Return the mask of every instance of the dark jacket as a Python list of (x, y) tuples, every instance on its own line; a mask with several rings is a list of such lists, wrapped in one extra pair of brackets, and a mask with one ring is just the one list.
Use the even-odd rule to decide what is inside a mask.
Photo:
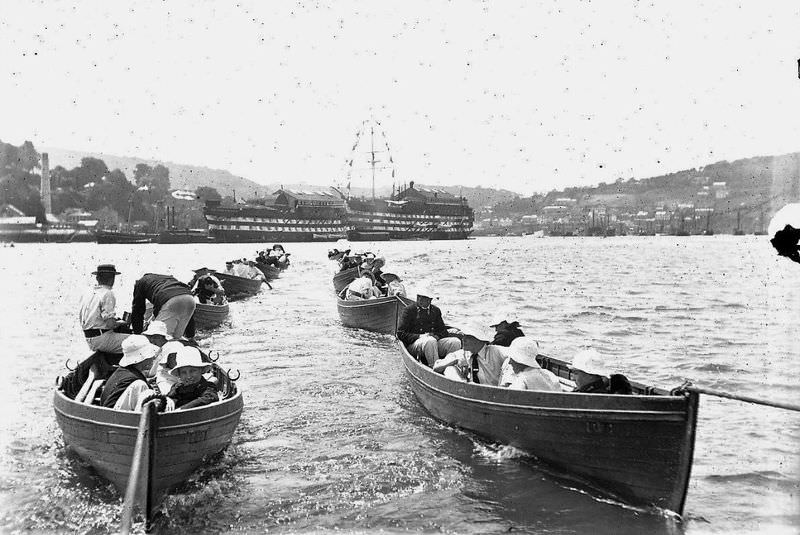
[(497, 331), (491, 344), (509, 347), (513, 340), (519, 337), (523, 337), (524, 333), (519, 328), (512, 326), (507, 327)]
[(403, 310), (397, 330), (397, 336), (407, 347), (417, 340), (421, 334), (432, 333), (440, 337), (444, 337), (448, 336), (447, 329), (443, 321), (440, 309), (431, 304), (428, 311), (423, 310), (416, 304), (412, 304)]
[(147, 381), (144, 375), (134, 366), (121, 367), (114, 371), (112, 375), (107, 380), (103, 388), (100, 400), (100, 404), (104, 407), (113, 408), (117, 401), (128, 387), (134, 382), (138, 380)]
[(632, 388), (627, 378), (621, 374), (612, 374), (609, 378), (603, 377), (580, 388), (576, 388), (574, 392), (587, 393), (616, 394), (632, 394)]
[(215, 402), (219, 400), (217, 388), (203, 377), (198, 383), (191, 385), (183, 385), (179, 383), (173, 385), (167, 396), (175, 401), (176, 408), (187, 409), (206, 405)]
[(143, 330), (143, 323), (147, 300), (153, 304), (153, 317), (157, 316), (160, 310), (169, 299), (181, 295), (192, 295), (189, 286), (168, 275), (147, 273), (143, 277), (136, 281), (133, 292), (133, 298), (131, 318), (132, 331), (136, 334), (140, 334)]

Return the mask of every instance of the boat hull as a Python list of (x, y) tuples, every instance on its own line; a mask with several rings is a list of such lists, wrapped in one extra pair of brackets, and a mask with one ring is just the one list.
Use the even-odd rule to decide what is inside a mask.
[(195, 324), (197, 328), (213, 328), (218, 326), (226, 320), (229, 314), (229, 304), (219, 305), (197, 303), (194, 314)]
[(146, 233), (126, 232), (104, 231), (98, 231), (96, 236), (98, 244), (142, 244), (153, 243), (157, 238), (159, 234)]
[(251, 296), (256, 294), (261, 290), (262, 280), (252, 279), (216, 272), (215, 275), (221, 282), (226, 292), (228, 299), (244, 296)]
[[(192, 409), (158, 414), (155, 451), (154, 490), (160, 492), (185, 481), (204, 459), (221, 451), (229, 444), (242, 412), (243, 402), (241, 394), (237, 392), (234, 396), (221, 402)], [(76, 402), (57, 390), (54, 397), (54, 406), (57, 422), (62, 431), (65, 444), (72, 448), (79, 456), (91, 464), (100, 475), (112, 483), (123, 495), (128, 481), (141, 413), (115, 410)]]
[(336, 294), (339, 295), (344, 288), (346, 287), (354, 280), (358, 277), (358, 267), (354, 267), (343, 271), (338, 272), (333, 278), (333, 283)]
[(395, 334), (401, 311), (413, 301), (393, 296), (374, 299), (353, 301), (342, 300), (337, 297), (337, 310), (341, 321), (344, 326), (362, 329), (385, 334)]
[(275, 266), (263, 264), (256, 262), (255, 265), (264, 275), (267, 280), (273, 280), (279, 277), (282, 270)]
[(607, 494), (637, 506), (655, 506), (682, 514), (691, 468), (695, 436), (698, 396), (694, 394), (677, 396), (663, 395), (614, 395), (521, 391), (452, 381), (419, 364), (398, 341), (405, 368), (415, 395), (432, 416), (448, 424), (463, 428), (494, 441), (513, 446)]

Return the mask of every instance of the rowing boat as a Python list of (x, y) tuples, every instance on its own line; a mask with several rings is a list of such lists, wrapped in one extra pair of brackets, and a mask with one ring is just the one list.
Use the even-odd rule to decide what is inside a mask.
[(257, 294), (261, 290), (262, 281), (259, 279), (251, 279), (219, 272), (214, 274), (221, 282), (228, 298), (240, 296), (249, 296)]
[(358, 277), (359, 271), (359, 267), (355, 267), (342, 271), (338, 272), (333, 278), (333, 283), (335, 291), (337, 295), (354, 280)]
[[(158, 414), (157, 430), (155, 434), (154, 465), (152, 485), (154, 492), (159, 493), (186, 480), (204, 459), (221, 451), (230, 443), (234, 431), (239, 421), (243, 406), (242, 396), (234, 387), (229, 396), (221, 402), (190, 409)], [(65, 443), (82, 458), (90, 463), (100, 475), (111, 482), (123, 495), (129, 478), (141, 413), (115, 410), (95, 405), (89, 405), (70, 399), (57, 389), (54, 398), (54, 406), (57, 422), (62, 431)]]
[(374, 299), (351, 301), (341, 299), (337, 297), (337, 309), (343, 326), (358, 328), (370, 331), (388, 334), (395, 334), (401, 311), (407, 306), (413, 303), (413, 301), (399, 296), (392, 296)]
[[(536, 456), (540, 460), (606, 494), (637, 506), (654, 506), (682, 514), (692, 465), (699, 395), (693, 391), (671, 396), (669, 391), (633, 383), (634, 395), (613, 395), (566, 392), (521, 391), (450, 380), (416, 361), (402, 343), (398, 342), (405, 368), (414, 394), (432, 416), (448, 424), (469, 430), (490, 440), (509, 445)], [(564, 379), (571, 379), (568, 363), (548, 357), (540, 357), (542, 366)]]
[(262, 272), (267, 280), (273, 280), (279, 277), (282, 269), (276, 266), (255, 262), (255, 266)]
[(194, 314), (194, 320), (197, 328), (212, 328), (218, 326), (227, 319), (229, 312), (229, 306), (227, 303), (222, 305), (207, 304), (197, 303)]

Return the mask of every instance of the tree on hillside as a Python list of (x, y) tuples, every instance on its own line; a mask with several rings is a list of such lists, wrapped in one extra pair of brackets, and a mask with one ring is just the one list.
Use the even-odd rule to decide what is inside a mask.
[(169, 173), (169, 169), (159, 163), (153, 167), (143, 163), (138, 163), (134, 170), (134, 180), (137, 186), (146, 188), (150, 192), (152, 200), (156, 201), (164, 199), (169, 193), (170, 188)]
[(92, 157), (86, 157), (81, 159), (81, 166), (74, 168), (71, 172), (75, 182), (75, 187), (81, 188), (91, 183), (97, 184), (109, 173), (109, 169), (103, 160)]
[(196, 189), (196, 194), (199, 200), (203, 202), (210, 200), (221, 200), (222, 198), (216, 188), (205, 186), (201, 186)]

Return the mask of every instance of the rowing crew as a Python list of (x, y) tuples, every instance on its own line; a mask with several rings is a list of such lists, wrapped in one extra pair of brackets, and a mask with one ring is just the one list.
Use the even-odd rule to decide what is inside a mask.
[[(548, 370), (542, 369), (537, 359), (540, 355), (538, 342), (524, 336), (517, 322), (503, 320), (492, 323), (496, 330), (495, 338), (500, 344), (483, 340), (478, 337), (446, 326), (439, 308), (432, 304), (436, 294), (429, 286), (423, 284), (417, 290), (417, 301), (403, 310), (397, 330), (397, 337), (406, 347), (411, 355), (427, 366), (453, 380), (518, 389), (537, 390), (560, 392), (564, 390), (558, 378)], [(631, 394), (631, 385), (623, 375), (609, 373), (599, 353), (591, 349), (579, 353), (573, 361), (572, 368), (575, 381), (574, 392), (591, 393)]]
[(267, 250), (257, 251), (255, 262), (262, 265), (269, 266), (273, 266), (283, 270), (288, 268), (290, 260), (289, 259), (290, 253), (286, 253), (282, 246), (279, 244), (274, 244), (272, 248)]
[(393, 273), (384, 273), (381, 270), (385, 263), (384, 259), (379, 257), (368, 263), (366, 262), (359, 267), (359, 276), (349, 284), (342, 292), (345, 300), (358, 300), (397, 296), (406, 297), (406, 290), (402, 280), (399, 276)]

